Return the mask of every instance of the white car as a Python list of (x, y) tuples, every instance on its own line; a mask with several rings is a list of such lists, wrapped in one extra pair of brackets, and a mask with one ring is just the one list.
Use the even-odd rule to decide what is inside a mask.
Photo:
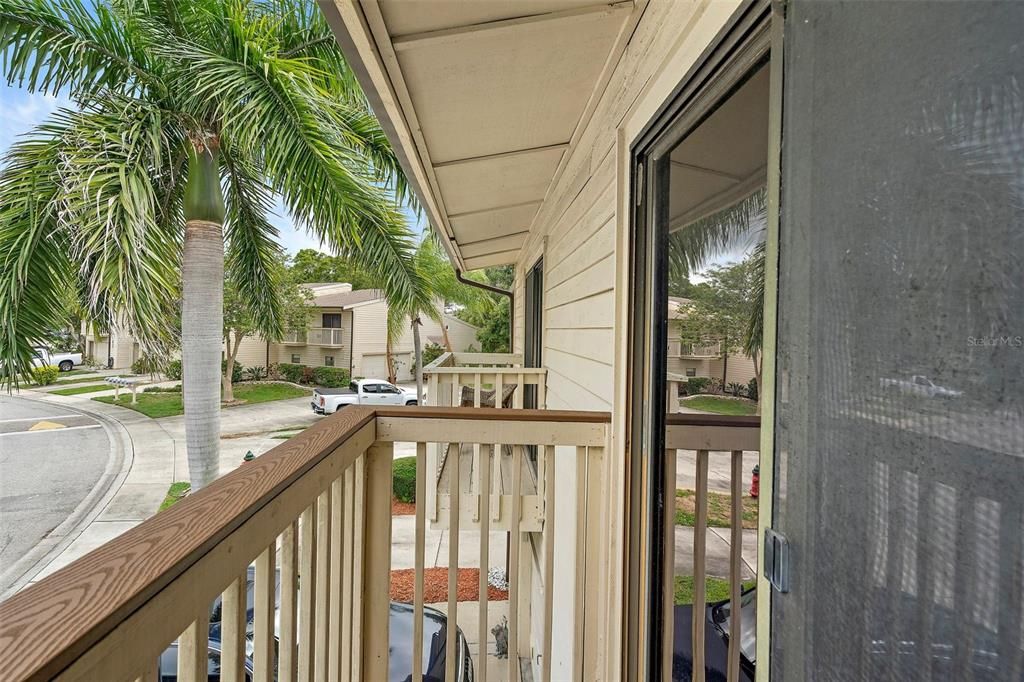
[(348, 389), (317, 388), (314, 392), (311, 404), (314, 413), (324, 415), (334, 413), (340, 408), (350, 405), (418, 405), (416, 390), (405, 389), (379, 379), (364, 379), (350, 382)]
[(82, 364), (83, 360), (81, 353), (66, 353), (54, 352), (47, 348), (43, 347), (34, 347), (33, 352), (32, 366), (37, 367), (48, 365), (53, 365), (58, 367), (60, 371), (65, 372), (71, 371), (76, 366)]
[(962, 396), (962, 391), (951, 389), (937, 384), (924, 375), (913, 375), (910, 380), (890, 378), (881, 378), (880, 383), (881, 388), (892, 391), (897, 391), (902, 393), (930, 398), (957, 398)]

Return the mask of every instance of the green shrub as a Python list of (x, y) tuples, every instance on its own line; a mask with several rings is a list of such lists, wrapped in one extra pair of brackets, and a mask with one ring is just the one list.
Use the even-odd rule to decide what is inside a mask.
[(342, 368), (328, 367), (317, 367), (313, 369), (313, 382), (320, 386), (329, 388), (346, 387), (350, 381), (350, 376), (348, 370)]
[(173, 360), (167, 364), (164, 373), (167, 379), (176, 381), (182, 379), (182, 364), (180, 360)]
[[(425, 367), (429, 365), (446, 352), (445, 348), (435, 343), (427, 343), (421, 351), (423, 366)], [(415, 363), (413, 363), (412, 371), (415, 372)]]
[(137, 375), (154, 374), (160, 372), (165, 363), (164, 361), (153, 356), (144, 355), (131, 364), (131, 369), (132, 373)]
[(408, 503), (416, 503), (416, 457), (405, 457), (394, 460), (393, 465), (393, 492), (394, 496), (398, 501)]
[(728, 385), (728, 390), (726, 391), (735, 397), (740, 397), (746, 392), (746, 388), (743, 384), (736, 382), (730, 382)]
[(60, 371), (58, 367), (53, 365), (43, 365), (32, 369), (32, 381), (39, 385), (49, 385), (53, 383), (57, 380)]
[(279, 363), (276, 367), (282, 378), (293, 383), (301, 383), (303, 376), (303, 370), (308, 368), (304, 365), (287, 363)]
[(756, 376), (750, 379), (747, 385), (747, 397), (751, 400), (757, 401), (759, 396)]
[(713, 382), (710, 377), (689, 377), (684, 386), (684, 391), (686, 395), (691, 396), (707, 392)]
[(243, 373), (243, 377), (245, 380), (258, 381), (267, 378), (268, 374), (267, 369), (262, 366), (247, 367)]
[[(234, 360), (231, 377), (231, 381), (233, 384), (241, 381), (243, 368), (241, 364)], [(221, 375), (223, 378), (227, 365), (227, 360), (223, 359), (221, 365)]]

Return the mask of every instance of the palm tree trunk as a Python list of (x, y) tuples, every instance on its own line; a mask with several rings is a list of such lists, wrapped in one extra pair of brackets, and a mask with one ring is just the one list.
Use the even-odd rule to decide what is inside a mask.
[(219, 471), (221, 341), (223, 333), (223, 283), (224, 249), (222, 226), (224, 211), (219, 179), (217, 153), (215, 149), (198, 149), (190, 160), (184, 207), (186, 221), (182, 267), (182, 351), (183, 393), (187, 454), (191, 488), (194, 493), (214, 480)]
[(225, 402), (231, 402), (234, 400), (233, 393), (233, 385), (232, 381), (234, 361), (241, 340), (236, 336), (235, 343), (232, 347), (230, 330), (224, 337), (225, 355), (224, 369), (221, 376), (222, 390), (221, 400)]
[(419, 316), (412, 317), (412, 325), (414, 349), (415, 369), (415, 376), (417, 392), (417, 404), (424, 405), (422, 348), (420, 334), (421, 321)]
[(446, 351), (450, 353), (454, 351), (449, 337), (448, 332), (447, 326), (444, 321), (444, 317), (442, 316), (441, 326), (442, 332), (443, 341), (445, 346)]
[(397, 377), (392, 350), (392, 339), (390, 331), (389, 331), (386, 338), (386, 362), (388, 374), (388, 381), (393, 384), (397, 382)]

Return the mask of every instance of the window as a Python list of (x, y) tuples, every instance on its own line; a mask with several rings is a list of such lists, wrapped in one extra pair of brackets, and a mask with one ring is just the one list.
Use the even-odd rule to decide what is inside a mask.
[(398, 388), (392, 385), (388, 384), (379, 384), (379, 392), (382, 393), (393, 394), (397, 394), (401, 392)]
[(696, 369), (694, 368), (687, 368), (685, 374), (688, 377), (696, 377)]
[(324, 355), (324, 362), (325, 366), (330, 367), (335, 367), (335, 360), (333, 355)]
[(342, 328), (341, 320), (342, 316), (341, 313), (322, 313), (322, 328)]
[(296, 354), (292, 354), (291, 357), (291, 363), (294, 364), (299, 364), (301, 363), (301, 359), (300, 355)]
[(366, 393), (379, 394), (381, 386), (379, 384), (367, 383), (363, 385), (363, 392)]

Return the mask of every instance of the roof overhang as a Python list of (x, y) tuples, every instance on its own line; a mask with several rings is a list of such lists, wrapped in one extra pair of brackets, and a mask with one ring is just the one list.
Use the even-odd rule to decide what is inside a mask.
[(321, 0), (320, 6), (393, 146), (425, 213), (458, 269), (469, 270), (515, 262), (549, 189), (564, 167), (567, 149), (578, 139), (627, 41), (635, 2), (598, 3), (593, 0), (358, 0)]

